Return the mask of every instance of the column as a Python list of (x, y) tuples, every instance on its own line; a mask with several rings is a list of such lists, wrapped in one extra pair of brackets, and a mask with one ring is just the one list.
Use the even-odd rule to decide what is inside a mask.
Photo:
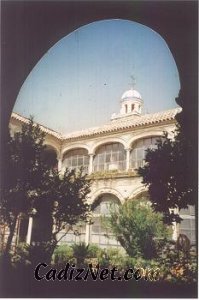
[(58, 160), (58, 171), (61, 172), (62, 166), (62, 159), (63, 159), (62, 155), (59, 155)]
[[(178, 236), (178, 232), (179, 226), (176, 222), (172, 222), (172, 231), (173, 229), (172, 235), (172, 239), (175, 241), (177, 241)], [(172, 209), (170, 209), (170, 213), (173, 213), (178, 214), (179, 212), (180, 211), (176, 208)]]
[(128, 148), (124, 150), (126, 150), (126, 170), (127, 172), (130, 168), (130, 150), (132, 149)]
[(17, 226), (16, 239), (16, 247), (18, 245), (20, 234), (20, 230), (21, 220), (21, 216), (20, 214), (17, 221), (17, 225), (16, 228)]
[(28, 230), (26, 240), (26, 242), (29, 246), (31, 242), (32, 229), (33, 225), (33, 216), (31, 216), (29, 217)]
[(172, 235), (172, 239), (175, 241), (177, 241), (178, 235), (177, 226), (176, 222), (173, 222), (172, 225), (173, 232)]
[(85, 244), (88, 245), (89, 245), (90, 241), (90, 228), (91, 230), (90, 226), (91, 227), (90, 223), (86, 223), (86, 227), (85, 238)]
[(93, 162), (94, 154), (89, 154), (89, 168), (88, 173), (91, 174), (93, 170)]

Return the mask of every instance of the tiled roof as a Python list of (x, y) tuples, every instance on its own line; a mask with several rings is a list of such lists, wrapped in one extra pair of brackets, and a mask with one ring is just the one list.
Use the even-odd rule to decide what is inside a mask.
[[(53, 136), (59, 139), (63, 138), (61, 137), (63, 136), (59, 133), (42, 125), (39, 124), (40, 129), (45, 133)], [(11, 118), (18, 120), (24, 123), (28, 123), (29, 121), (29, 119), (18, 114), (13, 112), (11, 116)]]
[[(134, 115), (114, 120), (113, 120), (106, 124), (98, 127), (94, 127), (79, 131), (77, 131), (67, 134), (63, 135), (56, 132), (41, 125), (40, 124), (40, 128), (46, 133), (54, 136), (59, 139), (66, 140), (81, 138), (85, 137), (94, 136), (101, 134), (114, 132), (128, 130), (132, 128), (156, 124), (163, 122), (170, 121), (174, 120), (177, 113), (178, 113), (182, 110), (179, 106), (178, 108), (172, 109), (165, 111), (151, 114), (147, 114), (139, 116)], [(23, 117), (16, 113), (12, 113), (12, 117), (23, 122), (28, 122), (28, 119)]]
[(97, 127), (90, 128), (80, 131), (73, 132), (68, 134), (64, 135), (64, 139), (70, 139), (84, 137), (97, 135), (105, 133), (121, 131), (126, 130), (128, 130), (132, 128), (139, 127), (146, 125), (148, 125), (157, 124), (162, 122), (174, 120), (177, 113), (181, 112), (181, 108), (176, 108), (169, 110), (165, 111), (151, 114), (147, 114), (140, 116), (136, 116), (134, 115), (114, 120), (104, 125)]

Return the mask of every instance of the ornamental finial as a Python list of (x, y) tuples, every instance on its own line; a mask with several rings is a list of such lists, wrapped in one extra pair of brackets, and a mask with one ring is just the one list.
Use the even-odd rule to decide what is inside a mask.
[(136, 84), (136, 80), (134, 76), (134, 75), (129, 76), (131, 77), (131, 84), (133, 90)]

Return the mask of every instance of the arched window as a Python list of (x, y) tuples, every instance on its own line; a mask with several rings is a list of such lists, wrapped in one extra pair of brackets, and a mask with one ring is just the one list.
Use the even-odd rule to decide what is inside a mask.
[(126, 160), (126, 156), (124, 148), (122, 144), (118, 143), (113, 143), (111, 144), (107, 144), (102, 146), (98, 148), (96, 155), (94, 159), (94, 171), (115, 170), (124, 170), (125, 168)]
[(91, 243), (97, 244), (103, 247), (118, 247), (119, 245), (110, 229), (106, 225), (106, 221), (105, 223), (104, 217), (108, 217), (110, 214), (110, 210), (116, 210), (119, 204), (119, 201), (117, 197), (111, 194), (105, 194), (99, 198), (97, 201), (98, 205), (94, 208), (93, 213), (93, 223), (91, 227), (91, 231), (90, 240)]
[(138, 167), (143, 167), (144, 165), (146, 153), (146, 149), (150, 148), (153, 149), (157, 147), (156, 144), (158, 139), (160, 139), (160, 137), (150, 137), (148, 138), (144, 138), (139, 140), (133, 145), (132, 150), (130, 156), (130, 168), (135, 169), (140, 168)]
[(89, 159), (88, 153), (86, 149), (75, 149), (69, 151), (64, 155), (63, 162), (63, 166), (64, 168), (68, 168), (69, 170), (76, 169), (80, 169), (82, 166), (87, 174), (88, 171)]

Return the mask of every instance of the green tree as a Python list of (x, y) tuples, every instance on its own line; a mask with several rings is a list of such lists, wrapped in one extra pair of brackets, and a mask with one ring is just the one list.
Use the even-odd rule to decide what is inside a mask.
[(86, 198), (90, 191), (90, 182), (87, 178), (82, 169), (77, 172), (76, 170), (66, 170), (62, 176), (57, 170), (53, 170), (50, 177), (46, 180), (39, 197), (35, 202), (35, 207), (40, 215), (40, 220), (42, 223), (42, 216), (46, 216), (49, 221), (43, 223), (46, 228), (50, 230), (50, 234), (45, 237), (43, 235), (43, 230), (37, 238), (40, 242), (44, 241), (44, 250), (48, 255), (48, 260), (50, 260), (57, 245), (69, 231), (73, 231), (75, 225), (80, 222), (86, 222), (89, 214), (89, 207)]
[[(44, 144), (45, 135), (41, 130), (39, 126), (34, 124), (32, 117), (29, 122), (23, 125), (21, 132), (16, 133), (13, 137), (10, 136), (7, 148), (7, 155), (6, 159), (7, 165), (7, 169), (1, 190), (0, 211), (1, 221), (9, 227), (9, 234), (5, 250), (5, 254), (9, 254), (15, 230), (18, 217), (22, 214), (27, 216), (32, 209), (36, 209), (36, 214), (35, 218), (38, 217), (41, 227), (39, 228), (40, 234), (36, 236), (36, 240), (45, 245), (45, 250), (48, 250), (48, 256), (51, 256), (57, 244), (78, 221), (86, 219), (88, 208), (86, 201), (86, 197), (90, 190), (90, 181), (86, 179), (86, 174), (83, 175), (83, 169), (78, 172), (66, 170), (62, 176), (54, 167), (56, 162), (56, 157), (49, 156), (46, 151), (46, 147)], [(64, 235), (59, 233), (64, 230)], [(38, 253), (38, 249), (35, 249), (35, 253)], [(30, 251), (34, 252), (33, 246)]]
[(156, 256), (158, 251), (158, 247), (168, 238), (169, 234), (169, 230), (164, 224), (162, 220), (162, 215), (153, 211), (149, 202), (143, 200), (137, 199), (128, 200), (115, 211), (111, 211), (110, 217), (108, 217), (106, 222), (108, 223), (112, 231), (121, 245), (126, 251), (129, 256), (134, 257), (143, 257), (147, 259), (150, 259)]
[(27, 214), (34, 206), (34, 200), (38, 197), (41, 184), (45, 177), (49, 176), (50, 170), (51, 168), (47, 164), (44, 155), (46, 148), (44, 144), (44, 135), (38, 126), (34, 125), (32, 117), (29, 123), (22, 126), (21, 132), (15, 133), (13, 137), (10, 136), (8, 141), (7, 148), (6, 162), (7, 168), (1, 188), (0, 213), (2, 222), (8, 226), (9, 230), (9, 234), (5, 249), (5, 253), (9, 253), (17, 221), (20, 214)]
[[(174, 211), (175, 208), (179, 209), (188, 207), (188, 205), (195, 205), (194, 196), (194, 189), (192, 179), (188, 176), (189, 172), (189, 162), (191, 158), (192, 146), (190, 142), (185, 140), (184, 136), (179, 127), (175, 132), (175, 139), (169, 139), (166, 133), (164, 139), (157, 142), (157, 149), (150, 149), (146, 150), (145, 166), (139, 169), (138, 172), (143, 178), (143, 183), (147, 186), (152, 205), (155, 211), (163, 213), (165, 223), (170, 224), (174, 221), (178, 222), (182, 221), (178, 213)], [(190, 153), (190, 157), (187, 159), (187, 153)]]

